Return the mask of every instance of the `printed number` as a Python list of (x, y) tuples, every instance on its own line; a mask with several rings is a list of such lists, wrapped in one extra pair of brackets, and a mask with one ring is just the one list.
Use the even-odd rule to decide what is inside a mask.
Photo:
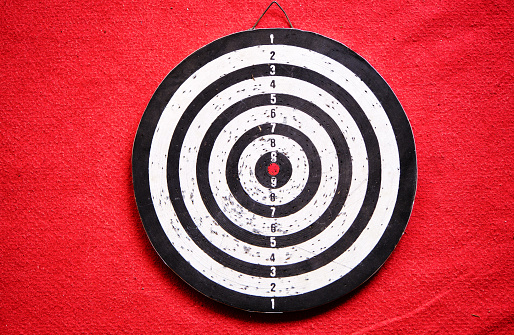
[(271, 309), (275, 309), (275, 299), (273, 298), (271, 298)]
[(273, 193), (271, 193), (270, 195), (270, 199), (273, 203), (276, 199), (276, 195)]
[(274, 88), (276, 87), (275, 80), (272, 80), (270, 84), (271, 87)]
[[(271, 118), (275, 118), (276, 117), (276, 113), (275, 109), (271, 109), (270, 114)], [(272, 131), (273, 133), (273, 130)]]
[(271, 207), (271, 212), (272, 210), (271, 215), (271, 217), (275, 217), (274, 216), (276, 209), (275, 207)]
[(277, 103), (276, 102), (276, 94), (271, 94), (270, 97), (270, 102), (273, 104)]
[(271, 147), (275, 147), (276, 145), (275, 139), (271, 138), (273, 139), (270, 139), (270, 143)]
[(272, 34), (270, 34), (270, 39), (272, 45), (274, 42), (274, 35)]
[(271, 290), (269, 291), (274, 292), (275, 292), (276, 283), (275, 285), (275, 283), (271, 283)]
[(272, 233), (276, 232), (276, 223), (272, 223), (271, 226), (271, 232), (274, 232)]
[(270, 60), (276, 60), (274, 59), (275, 53), (274, 51), (273, 51), (270, 52), (271, 55)]
[(276, 123), (272, 123), (271, 125), (272, 125), (271, 133), (274, 133), (276, 125)]
[(270, 246), (272, 247), (276, 247), (276, 242), (275, 237), (270, 237)]
[(276, 151), (272, 151), (271, 154), (271, 162), (277, 162), (277, 153)]
[(276, 267), (273, 266), (270, 268), (271, 272), (270, 270), (270, 275), (271, 277), (275, 277), (276, 275)]
[(271, 185), (272, 187), (276, 187), (277, 185), (277, 181), (276, 177), (272, 177), (271, 180)]
[(270, 65), (270, 75), (275, 75), (275, 65)]
[(270, 257), (270, 260), (274, 262), (275, 261), (275, 257), (273, 252)]

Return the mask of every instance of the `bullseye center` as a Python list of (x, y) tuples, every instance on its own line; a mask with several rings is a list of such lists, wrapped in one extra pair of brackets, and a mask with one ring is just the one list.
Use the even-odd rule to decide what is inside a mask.
[(276, 176), (279, 172), (280, 170), (280, 166), (276, 163), (270, 163), (268, 167), (268, 174), (272, 176)]
[(269, 189), (275, 189), (280, 188), (286, 184), (290, 179), (292, 175), (292, 166), (288, 158), (283, 154), (279, 152), (268, 152), (258, 159), (254, 169), (255, 177), (260, 184)]

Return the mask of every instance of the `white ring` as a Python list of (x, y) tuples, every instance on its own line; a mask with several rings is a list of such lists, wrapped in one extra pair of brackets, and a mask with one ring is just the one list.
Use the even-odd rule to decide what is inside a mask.
[[(295, 199), (303, 190), (307, 182), (309, 174), (308, 160), (300, 145), (290, 138), (281, 135), (272, 134), (265, 135), (253, 141), (243, 150), (238, 163), (238, 173), (241, 185), (250, 198), (255, 201), (270, 206), (277, 206), (286, 204)], [(271, 190), (260, 183), (255, 176), (255, 169), (258, 159), (265, 154), (272, 151), (284, 154), (292, 165), (292, 175), (285, 185), (279, 188), (275, 188)], [(270, 142), (273, 138), (276, 147), (270, 147)], [(271, 201), (270, 196), (271, 191), (275, 196), (275, 200)]]

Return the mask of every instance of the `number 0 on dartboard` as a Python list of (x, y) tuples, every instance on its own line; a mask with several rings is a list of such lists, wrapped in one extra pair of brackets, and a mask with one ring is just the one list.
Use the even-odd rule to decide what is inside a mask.
[(192, 54), (172, 70), (155, 92), (140, 122), (133, 148), (133, 179), (137, 205), (148, 236), (159, 255), (174, 272), (195, 289), (218, 301), (244, 310), (266, 312), (298, 311), (321, 305), (344, 295), (359, 286), (374, 274), (390, 255), (405, 229), (413, 204), (417, 178), (415, 146), (410, 124), (397, 98), (384, 80), (364, 59), (340, 43), (317, 34), (293, 29), (259, 29), (229, 35), (211, 43)]

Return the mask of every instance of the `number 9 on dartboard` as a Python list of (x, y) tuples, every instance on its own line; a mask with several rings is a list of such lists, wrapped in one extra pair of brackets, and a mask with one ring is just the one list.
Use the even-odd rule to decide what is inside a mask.
[(189, 285), (210, 298), (243, 310), (265, 312), (297, 311), (319, 306), (345, 295), (366, 281), (377, 271), (394, 249), (406, 227), (413, 206), (417, 177), (415, 146), (410, 124), (397, 98), (384, 80), (363, 58), (338, 42), (314, 33), (293, 29), (258, 29), (233, 34), (214, 41), (193, 53), (172, 70), (157, 89), (142, 117), (133, 146), (133, 180), (137, 206), (150, 241), (164, 262)]

